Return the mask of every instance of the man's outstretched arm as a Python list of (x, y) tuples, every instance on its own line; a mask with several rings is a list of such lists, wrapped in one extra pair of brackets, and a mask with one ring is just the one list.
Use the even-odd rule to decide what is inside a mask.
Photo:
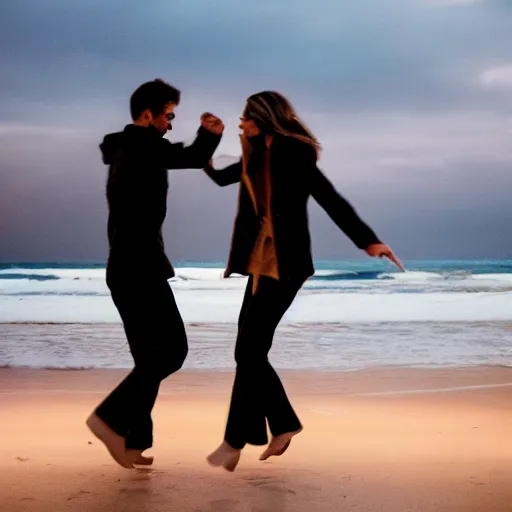
[(157, 166), (169, 169), (200, 169), (205, 167), (211, 159), (220, 142), (224, 128), (222, 121), (216, 117), (210, 114), (204, 114), (201, 118), (201, 124), (194, 141), (190, 146), (186, 146), (182, 143), (172, 143), (166, 139), (160, 139), (155, 150), (155, 156)]

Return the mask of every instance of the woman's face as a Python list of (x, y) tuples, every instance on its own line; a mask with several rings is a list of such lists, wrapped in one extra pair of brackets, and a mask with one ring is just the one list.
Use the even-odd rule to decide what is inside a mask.
[(260, 134), (261, 130), (257, 126), (255, 122), (242, 116), (240, 119), (241, 122), (239, 126), (240, 129), (247, 138), (254, 137)]

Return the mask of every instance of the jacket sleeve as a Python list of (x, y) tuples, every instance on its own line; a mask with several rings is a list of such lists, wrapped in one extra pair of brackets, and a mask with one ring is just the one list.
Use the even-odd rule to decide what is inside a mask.
[(311, 195), (326, 212), (333, 221), (352, 241), (359, 249), (365, 249), (370, 245), (376, 243), (381, 243), (374, 231), (361, 219), (351, 204), (338, 193), (332, 184), (328, 179), (315, 164), (310, 175), (310, 185)]
[(154, 156), (156, 160), (156, 166), (168, 169), (200, 169), (207, 165), (213, 155), (219, 144), (222, 136), (214, 134), (200, 126), (194, 141), (190, 146), (186, 146), (182, 143), (172, 143), (168, 140), (163, 138), (158, 141)]
[(241, 180), (242, 168), (242, 160), (236, 163), (224, 168), (219, 170), (215, 170), (210, 164), (206, 165), (203, 170), (216, 184), (222, 187), (236, 183), (237, 183)]

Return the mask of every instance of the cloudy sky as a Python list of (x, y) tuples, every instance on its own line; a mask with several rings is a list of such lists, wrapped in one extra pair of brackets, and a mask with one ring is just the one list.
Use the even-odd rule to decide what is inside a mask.
[[(262, 89), (276, 89), (286, 94), (324, 146), (319, 165), (374, 229), (404, 259), (457, 258), (512, 258), (512, 3), (508, 0), (265, 0), (250, 3), (239, 0), (155, 0), (146, 3), (139, 0), (46, 0), (20, 0), (0, 4), (0, 70), (0, 261), (104, 261), (107, 249), (105, 230), (107, 213), (104, 192), (106, 169), (101, 162), (98, 145), (105, 133), (121, 130), (129, 120), (128, 102), (131, 92), (143, 81), (162, 76), (184, 92), (170, 140), (192, 140), (201, 112), (210, 109), (225, 120), (227, 128), (218, 154), (238, 155), (237, 120), (247, 95)], [(197, 170), (171, 171), (169, 205), (165, 234), (168, 253), (173, 259), (224, 260), (228, 249), (237, 189), (219, 189)], [(310, 208), (315, 258), (320, 259), (354, 258), (361, 255), (312, 200)]]

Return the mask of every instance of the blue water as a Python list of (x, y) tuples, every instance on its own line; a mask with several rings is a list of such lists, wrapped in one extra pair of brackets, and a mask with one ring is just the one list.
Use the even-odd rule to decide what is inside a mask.
[[(313, 281), (355, 281), (391, 278), (387, 274), (399, 272), (396, 268), (385, 260), (367, 260), (337, 261), (315, 261), (315, 267), (317, 271), (329, 271), (329, 275), (317, 275), (312, 278)], [(488, 274), (512, 274), (512, 260), (432, 260), (428, 261), (404, 261), (407, 271), (414, 272), (428, 272), (449, 275), (453, 277)], [(73, 269), (101, 269), (105, 268), (105, 263), (79, 263), (67, 262), (13, 263), (0, 263), (0, 280), (34, 279), (39, 281), (60, 279), (57, 275), (52, 274), (50, 270)], [(214, 262), (198, 261), (183, 261), (177, 260), (172, 263), (177, 268), (223, 268), (226, 263), (221, 261)], [(25, 273), (21, 274), (18, 270), (32, 270), (48, 270), (46, 275)]]

